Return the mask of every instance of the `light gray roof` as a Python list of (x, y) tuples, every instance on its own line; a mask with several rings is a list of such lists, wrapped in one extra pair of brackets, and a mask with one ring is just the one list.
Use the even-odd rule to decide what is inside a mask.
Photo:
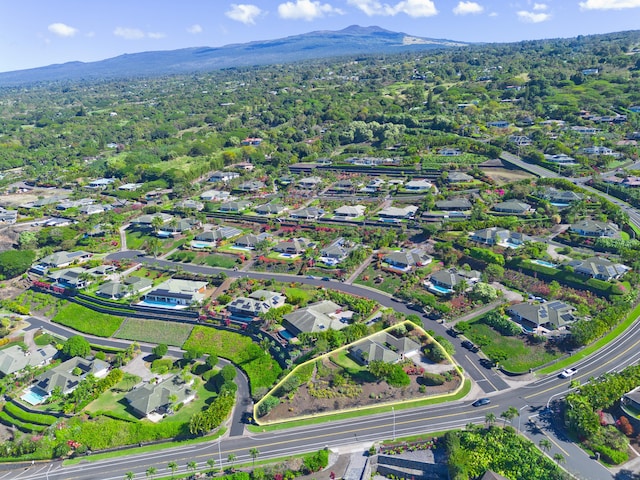
[(126, 399), (132, 408), (142, 416), (145, 416), (155, 411), (168, 408), (172, 404), (171, 397), (175, 395), (175, 403), (179, 403), (183, 401), (193, 394), (193, 391), (181, 380), (179, 376), (175, 375), (157, 384), (146, 384), (135, 389), (125, 395)]
[(247, 234), (240, 237), (235, 240), (234, 244), (238, 246), (251, 247), (255, 247), (259, 243), (265, 240), (267, 240), (272, 237), (266, 231), (257, 235), (255, 234)]
[(515, 200), (511, 200), (503, 202), (494, 205), (493, 210), (500, 212), (506, 212), (523, 213), (531, 209), (531, 205), (526, 203)]
[(393, 251), (384, 256), (384, 261), (393, 265), (404, 266), (410, 267), (429, 263), (432, 259), (426, 252), (417, 248), (413, 248), (415, 249), (407, 250)]
[(69, 264), (75, 261), (84, 257), (91, 257), (93, 254), (80, 250), (71, 252), (65, 251), (56, 252), (41, 259), (38, 263), (48, 265), (55, 267), (60, 265), (64, 265)]
[(564, 302), (558, 301), (539, 303), (540, 304), (526, 302), (514, 305), (508, 308), (508, 312), (512, 314), (516, 314), (519, 318), (523, 319), (538, 326), (548, 324), (555, 326), (556, 328), (565, 326), (567, 324), (572, 322), (576, 319), (573, 315), (574, 308)]
[(623, 264), (611, 262), (610, 260), (600, 257), (591, 257), (584, 260), (574, 260), (568, 263), (573, 267), (575, 272), (590, 276), (594, 278), (598, 278), (606, 280), (617, 278), (631, 269)]
[(195, 240), (204, 241), (216, 241), (231, 238), (242, 234), (242, 230), (234, 227), (226, 226), (221, 226), (212, 230), (203, 232), (199, 234), (194, 237)]
[[(89, 373), (93, 374), (108, 369), (109, 364), (98, 359), (89, 360), (78, 357), (75, 357), (68, 360), (36, 377), (36, 387), (41, 390), (49, 394), (57, 387), (60, 387), (63, 393), (67, 393), (75, 389), (82, 379)], [(76, 367), (82, 371), (81, 375), (77, 376), (72, 373)]]
[(468, 199), (464, 198), (451, 198), (453, 199), (437, 201), (435, 204), (438, 210), (468, 210), (472, 208), (472, 204)]
[(324, 300), (299, 309), (284, 316), (283, 325), (295, 335), (304, 332), (310, 332), (325, 331), (329, 329), (340, 330), (348, 325), (339, 319), (333, 318), (329, 316), (342, 308), (333, 302)]
[(48, 363), (58, 352), (54, 346), (50, 345), (46, 345), (32, 353), (26, 352), (20, 346), (16, 345), (0, 350), (0, 374), (7, 375), (20, 371), (28, 366), (37, 366)]

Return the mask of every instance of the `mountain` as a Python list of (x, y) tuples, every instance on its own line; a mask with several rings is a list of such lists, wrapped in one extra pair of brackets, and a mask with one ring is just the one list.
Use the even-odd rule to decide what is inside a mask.
[(440, 39), (424, 38), (386, 30), (377, 26), (365, 27), (353, 25), (339, 31), (317, 31), (279, 39), (229, 45), (216, 48), (202, 47), (128, 54), (95, 62), (72, 62), (31, 69), (0, 73), (0, 86), (8, 86), (41, 81), (108, 79), (136, 76), (153, 76), (188, 73), (228, 68), (292, 62), (313, 59), (333, 57), (338, 55), (394, 53), (448, 47), (466, 46), (466, 43)]

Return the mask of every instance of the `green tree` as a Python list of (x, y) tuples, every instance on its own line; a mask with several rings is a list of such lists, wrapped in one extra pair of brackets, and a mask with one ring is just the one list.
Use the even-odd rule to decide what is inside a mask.
[(152, 349), (152, 353), (157, 357), (161, 357), (165, 356), (168, 352), (168, 345), (163, 343), (157, 345)]
[(79, 335), (75, 335), (68, 339), (64, 344), (62, 350), (63, 355), (68, 358), (79, 357), (83, 358), (88, 356), (91, 351), (91, 347), (88, 341), (83, 337)]
[(148, 239), (146, 243), (146, 247), (147, 253), (156, 257), (160, 251), (162, 245), (160, 239), (155, 237), (153, 237)]
[(35, 252), (31, 250), (6, 250), (0, 254), (0, 274), (5, 278), (13, 278), (26, 272), (35, 260)]
[(541, 450), (548, 453), (551, 449), (552, 448), (552, 444), (550, 440), (545, 438), (546, 439), (541, 439), (539, 442), (539, 446)]
[(167, 467), (170, 471), (171, 469), (172, 479), (174, 475), (178, 468), (178, 464), (174, 461), (172, 461), (168, 463)]
[(518, 409), (512, 406), (511, 405), (508, 409), (500, 414), (500, 417), (504, 419), (504, 425), (506, 426), (507, 421), (510, 421), (509, 422), (519, 415), (519, 413)]
[(490, 426), (492, 426), (495, 424), (496, 420), (496, 415), (490, 412), (485, 415), (485, 423)]
[(237, 455), (234, 453), (230, 453), (227, 457), (228, 462), (231, 464), (231, 470), (234, 470), (234, 465), (236, 458), (237, 460)]
[(253, 460), (253, 465), (255, 468), (255, 462), (258, 457), (260, 453), (258, 449), (254, 447), (249, 450), (249, 453)]
[(189, 461), (187, 464), (187, 469), (191, 471), (194, 474), (197, 468), (197, 462), (195, 461)]
[(125, 480), (132, 480), (136, 477), (135, 476), (134, 472), (130, 471), (129, 471), (125, 473)]
[(555, 460), (558, 465), (564, 463), (565, 461), (565, 459), (563, 455), (559, 453), (557, 453), (553, 455), (553, 459)]
[(146, 470), (145, 474), (147, 478), (153, 478), (157, 472), (157, 469), (154, 467), (150, 467)]

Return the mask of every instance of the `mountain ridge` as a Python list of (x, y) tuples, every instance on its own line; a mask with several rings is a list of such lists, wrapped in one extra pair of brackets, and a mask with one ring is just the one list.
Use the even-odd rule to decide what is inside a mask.
[(14, 86), (22, 84), (47, 81), (110, 79), (138, 76), (157, 76), (169, 74), (184, 74), (228, 68), (275, 64), (334, 57), (337, 51), (341, 55), (390, 53), (465, 46), (470, 44), (451, 40), (421, 37), (400, 32), (395, 32), (376, 26), (351, 25), (338, 31), (322, 30), (275, 39), (232, 44), (216, 47), (201, 46), (170, 50), (127, 53), (106, 59), (90, 62), (72, 61), (28, 69), (0, 73), (0, 86)]

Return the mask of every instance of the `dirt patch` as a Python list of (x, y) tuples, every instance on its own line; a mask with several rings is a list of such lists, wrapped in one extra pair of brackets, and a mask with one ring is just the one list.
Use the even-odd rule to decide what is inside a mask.
[[(431, 396), (452, 392), (460, 383), (460, 378), (456, 376), (439, 386), (422, 386), (422, 377), (418, 375), (409, 375), (411, 382), (409, 386), (402, 388), (396, 388), (392, 387), (384, 381), (377, 381), (366, 371), (353, 375), (345, 374), (345, 371), (327, 358), (320, 361), (323, 372), (319, 374), (317, 368), (311, 381), (299, 387), (296, 391), (281, 397), (281, 403), (275, 407), (265, 416), (259, 419), (263, 421), (291, 420), (299, 416), (309, 416), (326, 413), (334, 413), (343, 410), (374, 406), (380, 404), (422, 399)], [(345, 378), (345, 383), (337, 387), (335, 380), (337, 375)]]
[(30, 287), (30, 282), (27, 280), (20, 277), (13, 278), (15, 279), (6, 280), (2, 282), (2, 288), (0, 288), (0, 300), (11, 299), (15, 298), (26, 290)]
[(502, 185), (513, 182), (526, 179), (531, 179), (535, 178), (535, 176), (527, 172), (520, 170), (513, 170), (501, 168), (489, 168), (485, 169), (482, 169), (483, 173), (490, 178), (495, 181), (498, 185)]
[(34, 202), (43, 198), (49, 198), (55, 196), (66, 197), (70, 196), (72, 192), (70, 190), (51, 188), (36, 188), (28, 192), (13, 193), (0, 196), (0, 206), (7, 207), (16, 207), (23, 204)]

